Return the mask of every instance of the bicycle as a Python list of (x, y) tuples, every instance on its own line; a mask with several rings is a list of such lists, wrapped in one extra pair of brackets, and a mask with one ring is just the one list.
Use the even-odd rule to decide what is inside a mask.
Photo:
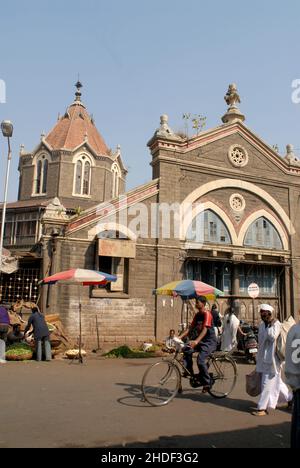
[[(143, 401), (147, 401), (152, 406), (163, 406), (168, 404), (175, 398), (177, 394), (183, 392), (182, 385), (182, 378), (188, 378), (192, 388), (198, 388), (203, 386), (198, 380), (184, 365), (183, 360), (182, 345), (178, 345), (173, 358), (165, 358), (149, 367), (144, 374), (142, 381), (142, 389)], [(212, 384), (208, 392), (213, 397), (217, 399), (226, 398), (233, 390), (235, 386), (237, 378), (237, 367), (235, 362), (229, 354), (224, 352), (213, 352), (208, 359), (208, 366)]]

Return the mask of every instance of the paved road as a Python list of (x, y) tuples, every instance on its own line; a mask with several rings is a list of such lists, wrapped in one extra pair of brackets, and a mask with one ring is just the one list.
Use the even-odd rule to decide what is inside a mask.
[(142, 403), (140, 397), (140, 383), (144, 371), (153, 359), (133, 360), (114, 360), (94, 359), (86, 361), (84, 365), (74, 364), (70, 365), (69, 361), (53, 361), (49, 363), (10, 363), (0, 366), (1, 396), (0, 415), (1, 422), (0, 437), (0, 447), (159, 447), (163, 448), (242, 447), (289, 447), (290, 413), (282, 411), (277, 411), (264, 418), (255, 418), (249, 414), (249, 407), (256, 403), (244, 393), (245, 374), (251, 370), (251, 366), (239, 364), (239, 381), (234, 393), (226, 400), (215, 400), (196, 389), (186, 388), (183, 394), (166, 407), (154, 408)]

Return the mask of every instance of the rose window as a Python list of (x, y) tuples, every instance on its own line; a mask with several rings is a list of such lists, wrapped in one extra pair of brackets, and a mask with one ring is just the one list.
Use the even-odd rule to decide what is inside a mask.
[(237, 167), (241, 167), (245, 166), (248, 162), (248, 156), (247, 152), (242, 146), (238, 145), (235, 145), (230, 148), (229, 153), (229, 157), (230, 161), (233, 165)]
[(238, 194), (233, 194), (230, 198), (230, 206), (234, 211), (239, 212), (244, 210), (246, 205), (245, 201), (242, 195)]

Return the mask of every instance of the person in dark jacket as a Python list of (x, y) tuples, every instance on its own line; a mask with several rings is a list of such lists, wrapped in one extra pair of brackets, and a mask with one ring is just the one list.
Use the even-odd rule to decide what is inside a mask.
[(5, 355), (6, 349), (6, 341), (10, 323), (9, 315), (7, 309), (1, 305), (0, 310), (0, 364), (2, 364), (6, 363)]
[(42, 358), (42, 350), (43, 344), (45, 349), (45, 357), (46, 361), (51, 361), (51, 352), (50, 335), (48, 327), (43, 314), (39, 311), (40, 310), (36, 307), (32, 309), (32, 313), (30, 316), (24, 332), (25, 336), (32, 325), (33, 329), (33, 333), (35, 341), (36, 349), (36, 360), (41, 362)]

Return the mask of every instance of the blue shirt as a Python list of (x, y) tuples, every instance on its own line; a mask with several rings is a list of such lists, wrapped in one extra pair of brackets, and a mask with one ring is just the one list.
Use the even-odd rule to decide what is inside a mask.
[(10, 325), (10, 321), (8, 313), (5, 307), (0, 307), (0, 324)]
[(27, 325), (25, 329), (24, 334), (30, 329), (31, 324), (33, 328), (33, 332), (35, 340), (38, 340), (44, 338), (49, 337), (50, 333), (44, 317), (41, 313), (37, 312), (31, 314), (28, 321)]

